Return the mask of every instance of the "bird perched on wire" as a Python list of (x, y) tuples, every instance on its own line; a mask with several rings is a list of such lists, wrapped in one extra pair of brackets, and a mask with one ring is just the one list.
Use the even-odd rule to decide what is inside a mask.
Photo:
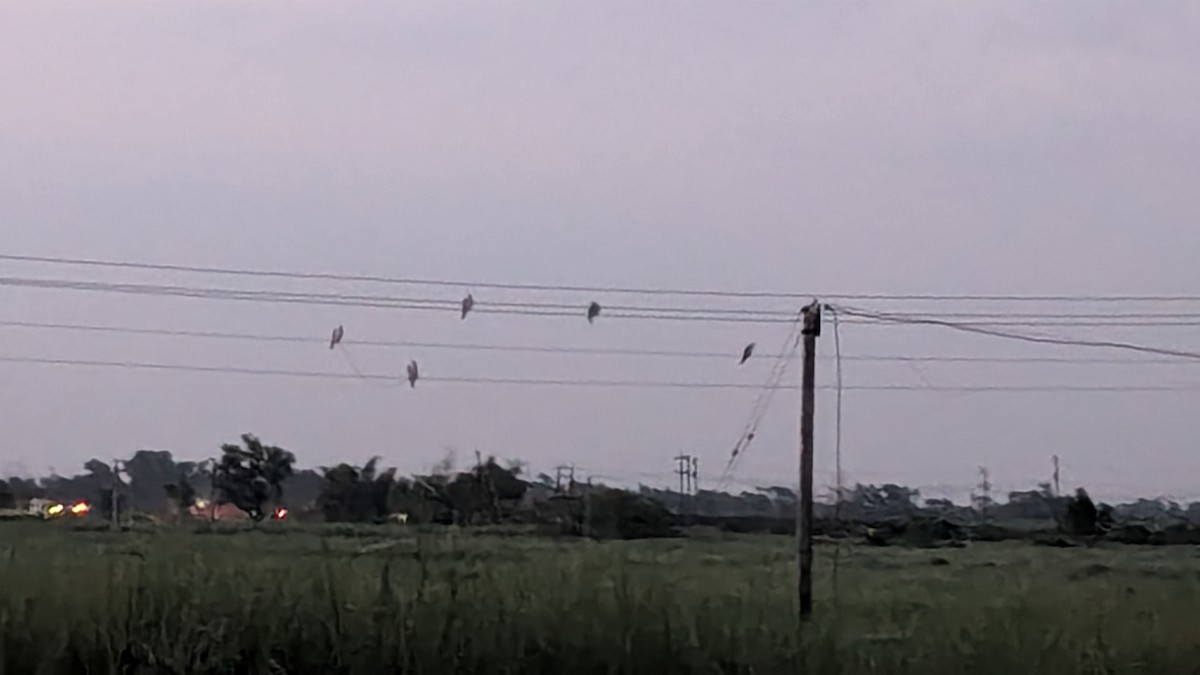
[(419, 379), (419, 373), (417, 361), (411, 360), (407, 366), (407, 374), (409, 383), (411, 388), (415, 388), (416, 381)]
[(752, 342), (747, 345), (744, 349), (742, 355), (739, 365), (746, 363), (751, 357), (757, 344)]
[(590, 324), (600, 315), (602, 309), (600, 304), (597, 302), (592, 302), (589, 306), (587, 312), (587, 319)]
[(344, 327), (339, 324), (332, 332), (330, 343), (330, 350), (334, 349), (343, 339), (344, 335)]
[(461, 307), (461, 319), (465, 319), (473, 308), (475, 303), (473, 295), (469, 294), (462, 300)]

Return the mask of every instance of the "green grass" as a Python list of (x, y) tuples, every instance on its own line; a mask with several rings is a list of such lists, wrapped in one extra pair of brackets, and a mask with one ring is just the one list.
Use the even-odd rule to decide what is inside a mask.
[(836, 595), (830, 578), (835, 545), (818, 546), (817, 614), (801, 635), (794, 629), (792, 541), (782, 537), (696, 537), (684, 540), (603, 543), (379, 528), (266, 528), (261, 532), (196, 533), (182, 529), (119, 533), (70, 531), (60, 523), (0, 523), (0, 675), (112, 673), (355, 673), (580, 673), (922, 673), (1200, 673), (1200, 633), (1192, 617), (1200, 599), (1200, 559), (1192, 548), (1051, 549), (1019, 544), (978, 544), (959, 550), (843, 547)]

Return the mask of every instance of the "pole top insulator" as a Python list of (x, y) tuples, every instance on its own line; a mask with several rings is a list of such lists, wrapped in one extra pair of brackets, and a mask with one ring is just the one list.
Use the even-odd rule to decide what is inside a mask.
[(821, 330), (821, 307), (820, 302), (814, 299), (812, 303), (802, 309), (803, 320), (802, 335), (809, 336), (819, 337)]

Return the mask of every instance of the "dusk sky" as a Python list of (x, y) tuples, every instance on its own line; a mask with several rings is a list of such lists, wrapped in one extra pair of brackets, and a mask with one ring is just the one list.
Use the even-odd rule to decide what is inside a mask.
[[(1128, 2), (698, 2), (4, 3), (0, 13), (0, 254), (485, 282), (800, 293), (805, 299), (735, 299), (470, 289), (479, 304), (528, 301), (578, 305), (578, 317), (543, 317), (263, 303), (0, 286), (0, 357), (143, 362), (352, 374), (347, 354), (363, 372), (401, 375), (412, 358), (431, 381), (407, 384), (2, 362), (0, 473), (75, 473), (88, 458), (123, 456), (147, 447), (198, 460), (247, 431), (294, 451), (304, 467), (380, 456), (406, 471), (427, 470), (453, 448), (461, 465), (480, 452), (528, 461), (536, 472), (574, 462), (582, 476), (665, 485), (680, 451), (700, 457), (702, 486), (714, 484), (751, 412), (757, 390), (564, 387), (434, 382), (437, 377), (765, 383), (788, 325), (583, 318), (587, 304), (795, 311), (809, 296), (881, 311), (1095, 314), (1196, 313), (1200, 302), (941, 302), (835, 299), (836, 294), (1200, 295), (1200, 40), (1200, 4)], [(962, 497), (986, 465), (1000, 491), (1048, 479), (1052, 454), (1062, 457), (1064, 487), (1086, 486), (1101, 497), (1200, 496), (1200, 363), (892, 362), (846, 360), (842, 443), (847, 482), (901, 482)], [(0, 277), (394, 296), (459, 301), (460, 288), (230, 277), (0, 261)], [(840, 333), (845, 355), (1136, 358), (1130, 353), (1020, 344), (938, 328), (845, 324)], [(739, 486), (796, 481), (796, 393), (781, 390), (736, 472)], [(1200, 326), (1073, 326), (1012, 329), (1200, 351)], [(354, 339), (729, 353), (728, 359), (354, 346)], [(272, 343), (11, 326), (4, 321), (313, 337), (313, 343)], [(834, 480), (834, 395), (825, 389), (818, 398), (817, 477), (822, 487)], [(1178, 386), (1192, 391), (935, 391), (993, 386)], [(827, 321), (818, 382), (834, 385), (832, 330)], [(346, 355), (322, 343), (338, 323), (346, 326)], [(739, 368), (741, 349), (753, 340), (761, 353)], [(903, 385), (917, 390), (862, 391), (873, 385)]]

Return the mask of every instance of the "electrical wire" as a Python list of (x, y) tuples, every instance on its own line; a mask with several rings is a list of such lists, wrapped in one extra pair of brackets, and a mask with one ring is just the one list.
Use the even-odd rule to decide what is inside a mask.
[[(844, 484), (842, 458), (843, 402), (844, 386), (840, 329), (840, 319), (836, 306), (826, 305), (832, 320), (832, 327), (835, 355), (835, 472), (834, 523), (840, 526), (842, 505), (844, 498)], [(834, 552), (831, 578), (835, 605), (840, 608), (840, 562), (842, 551), (842, 541), (839, 539)]]
[[(211, 366), (157, 362), (100, 360), (0, 355), (0, 363), (85, 367), (136, 369), (344, 380), (369, 379), (390, 382), (406, 380), (403, 375), (368, 373), (363, 374), (225, 366)], [(730, 382), (709, 382), (532, 378), (456, 376), (422, 376), (420, 383), (484, 385), (601, 388), (730, 390), (759, 390), (764, 386)], [(1062, 384), (1038, 385), (920, 386), (903, 384), (845, 385), (843, 391), (941, 393), (967, 393), (982, 392), (1005, 393), (1065, 393), (1200, 392), (1200, 383), (1171, 385), (1080, 385)], [(779, 384), (773, 389), (796, 391), (796, 385)], [(821, 391), (836, 391), (833, 385), (817, 386)]]
[[(273, 303), (360, 307), (381, 309), (460, 312), (461, 301), (430, 298), (406, 298), (387, 296), (300, 292), (106, 282), (8, 277), (0, 277), (0, 286), (157, 296)], [(787, 323), (791, 320), (783, 315), (765, 310), (695, 309), (667, 307), (617, 307), (604, 313), (605, 319), (631, 319), (741, 323)], [(472, 313), (578, 318), (583, 316), (583, 307), (556, 303), (477, 302)]]
[(1121, 350), (1189, 359), (1200, 360), (1200, 353), (1110, 340), (1092, 340), (1009, 332), (996, 330), (973, 325), (922, 317), (905, 317), (842, 306), (838, 306), (838, 310), (849, 315), (865, 317), (898, 324), (918, 324), (944, 327), (955, 330), (1032, 343)]
[(346, 344), (338, 344), (337, 350), (355, 375), (361, 380), (374, 386), (380, 386), (386, 388), (394, 388), (402, 386), (404, 382), (397, 378), (392, 381), (381, 382), (376, 378), (369, 377), (360, 369)]
[[(0, 277), (0, 286), (40, 289), (250, 302), (313, 305), (454, 313), (461, 310), (461, 300), (438, 298), (212, 287), (106, 282), (102, 281), (16, 277)], [(620, 319), (697, 322), (780, 324), (791, 322), (792, 311), (761, 309), (645, 306), (635, 305), (614, 305), (604, 312), (605, 319)], [(1200, 319), (1157, 320), (1099, 319), (1056, 319), (1052, 314), (1041, 320), (981, 320), (954, 322), (959, 325), (991, 326), (1152, 327), (1200, 327)], [(582, 315), (582, 306), (563, 303), (498, 301), (494, 302), (477, 301), (471, 312), (486, 314), (577, 318)], [(891, 314), (887, 320), (865, 315), (845, 322), (865, 325), (895, 324), (926, 325), (937, 315)]]
[[(360, 347), (385, 348), (408, 348), (580, 355), (680, 358), (731, 359), (732, 350), (720, 351), (558, 346), (550, 345), (525, 345), (461, 342), (353, 339), (348, 338), (342, 344)], [(289, 335), (236, 332), (182, 330), (77, 323), (0, 320), (0, 327), (39, 329), (220, 340), (323, 345), (328, 344), (328, 338), (293, 334)], [(1129, 357), (975, 356), (879, 354), (842, 354), (842, 361), (869, 362), (970, 363), (993, 364), (1068, 364), (1185, 365), (1190, 363), (1177, 358)], [(795, 353), (760, 354), (757, 358), (776, 360), (780, 358), (795, 360)], [(833, 358), (818, 354), (818, 360), (829, 360)]]
[[(982, 320), (956, 321), (955, 323), (962, 326), (1038, 327), (1137, 327), (1158, 328), (1181, 327), (1200, 327), (1200, 319), (1194, 320), (1125, 320), (1121, 319), (1103, 320), (1069, 319), (1058, 319), (1047, 316), (1046, 320)], [(872, 319), (868, 320), (848, 320), (844, 323), (871, 326), (893, 326), (895, 322)], [(923, 321), (914, 321), (907, 325), (918, 326), (925, 325)], [(934, 315), (920, 315), (931, 319)]]
[(1116, 312), (1094, 313), (1058, 312), (1025, 312), (991, 311), (980, 312), (970, 311), (941, 311), (901, 312), (897, 311), (888, 313), (893, 316), (949, 319), (954, 318), (991, 319), (1037, 319), (1041, 318), (1054, 319), (1200, 319), (1200, 312)]
[(773, 397), (787, 371), (790, 361), (787, 357), (790, 349), (793, 353), (798, 346), (801, 335), (801, 325), (803, 318), (803, 311), (797, 313), (791, 330), (774, 361), (766, 383), (757, 396), (746, 424), (734, 447), (717, 484), (719, 490), (725, 489), (732, 478), (737, 465), (754, 438)]
[(177, 264), (168, 264), (77, 258), (7, 254), (0, 254), (0, 260), (31, 263), (203, 274), (301, 280), (316, 280), (459, 288), (464, 289), (486, 288), (503, 290), (568, 292), (643, 295), (664, 295), (745, 298), (774, 298), (783, 299), (804, 297), (804, 294), (769, 292), (747, 292), (693, 289), (643, 288), (611, 286), (565, 285), (522, 283), (509, 283), (444, 279), (395, 277), (371, 275), (251, 269)]
[[(580, 355), (718, 359), (729, 360), (733, 351), (686, 350), (498, 344), (494, 343), (355, 339), (348, 338), (341, 344), (359, 347), (386, 348), (408, 348)], [(312, 345), (327, 345), (329, 338), (294, 334), (288, 335), (242, 332), (204, 331), (57, 322), (0, 320), (0, 327), (188, 338)], [(897, 354), (841, 354), (842, 361), (869, 362), (970, 363), (993, 364), (1072, 364), (1185, 365), (1190, 362), (1172, 358), (1138, 357), (1083, 357), (909, 355)], [(756, 358), (776, 360), (781, 358), (795, 360), (795, 353), (756, 354)], [(829, 360), (833, 358), (818, 354), (818, 360)]]
[(843, 488), (842, 448), (843, 412), (843, 399), (844, 385), (840, 329), (840, 318), (835, 306), (827, 306), (832, 319), (832, 323), (835, 353), (835, 385), (836, 389), (835, 408), (835, 460), (836, 492), (835, 519), (840, 520), (840, 513)]
[(464, 289), (485, 288), (521, 291), (599, 293), (642, 295), (665, 295), (740, 298), (804, 299), (816, 296), (836, 300), (913, 301), (1036, 302), (1200, 302), (1200, 295), (1174, 294), (1113, 294), (1107, 295), (1027, 294), (836, 293), (787, 292), (779, 291), (732, 291), (712, 289), (685, 289), (677, 288), (487, 282), (476, 280), (467, 280), (273, 270), (64, 257), (9, 254), (0, 254), (0, 260), (13, 262), (215, 275), (304, 280), (341, 281), (456, 288)]

